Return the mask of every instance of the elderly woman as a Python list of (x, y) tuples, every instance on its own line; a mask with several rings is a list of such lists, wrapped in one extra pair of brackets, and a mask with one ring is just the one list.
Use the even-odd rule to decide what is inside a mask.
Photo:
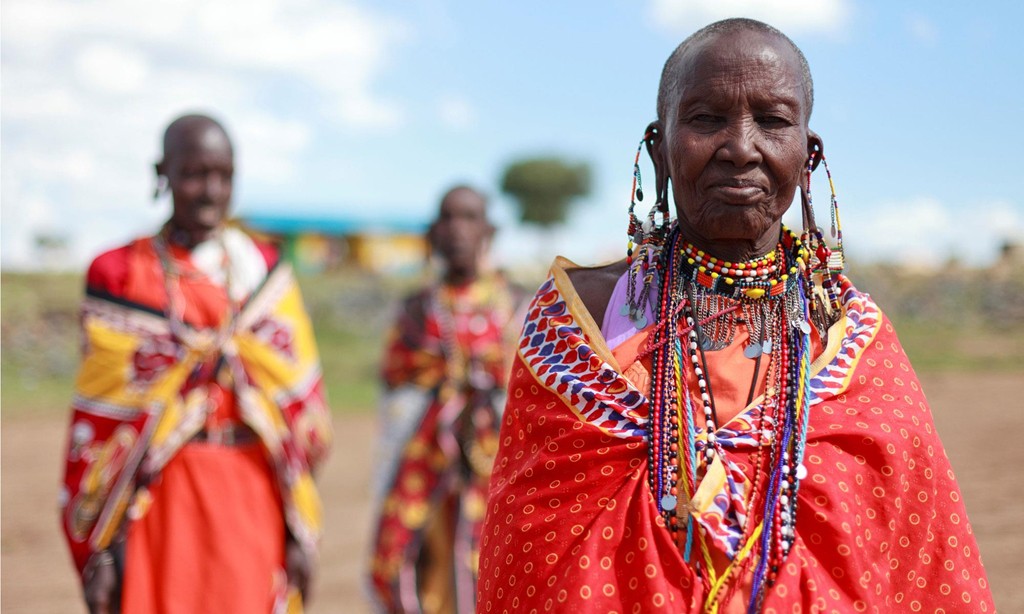
[[(967, 515), (919, 384), (889, 322), (874, 303), (839, 273), (841, 258), (824, 243), (810, 207), (810, 173), (823, 158), (822, 140), (807, 127), (814, 95), (805, 57), (785, 35), (758, 21), (735, 19), (711, 24), (683, 42), (665, 64), (658, 95), (658, 120), (649, 125), (643, 141), (656, 167), (656, 206), (643, 222), (630, 213), (630, 251), (626, 261), (602, 268), (581, 268), (559, 259), (531, 306), (514, 365), (481, 545), (479, 611), (670, 612), (994, 611), (993, 604)], [(779, 221), (799, 190), (805, 209), (803, 234), (792, 233)], [(637, 169), (634, 195), (643, 198)], [(676, 216), (668, 216), (669, 188)]]
[(90, 265), (82, 311), (84, 353), (73, 402), (62, 499), (62, 526), (82, 580), (85, 600), (91, 613), (126, 612), (172, 613), (301, 611), (301, 596), (309, 582), (322, 517), (311, 473), (330, 445), (330, 420), (322, 393), (320, 365), (312, 332), (295, 280), (274, 249), (227, 225), (234, 175), (233, 147), (222, 125), (205, 115), (186, 115), (170, 123), (163, 138), (163, 159), (156, 166), (159, 196), (170, 190), (174, 208), (161, 231), (100, 255)]

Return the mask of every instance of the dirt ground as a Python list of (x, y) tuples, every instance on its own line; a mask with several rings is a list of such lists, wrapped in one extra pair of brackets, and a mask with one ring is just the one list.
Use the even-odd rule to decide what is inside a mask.
[[(1024, 446), (1008, 440), (1024, 432), (1024, 374), (984, 375), (951, 375), (924, 377), (924, 385), (934, 411), (936, 421), (961, 486), (1000, 612), (1024, 612), (1024, 495)], [(0, 540), (0, 609), (7, 614), (84, 612), (70, 561), (59, 533), (55, 503), (66, 419), (61, 415), (29, 416), (4, 410), (0, 459), (2, 470), (2, 536)], [(362, 586), (362, 570), (370, 529), (369, 489), (374, 421), (371, 416), (351, 416), (336, 420), (337, 441), (334, 453), (319, 477), (328, 515), (319, 577), (311, 613), (368, 613)]]

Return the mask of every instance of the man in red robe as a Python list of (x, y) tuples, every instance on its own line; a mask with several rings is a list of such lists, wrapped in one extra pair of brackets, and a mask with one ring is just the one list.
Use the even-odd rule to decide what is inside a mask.
[(411, 295), (403, 303), (385, 352), (382, 368), (385, 390), (381, 405), (380, 468), (377, 479), (379, 508), (370, 575), (376, 607), (388, 612), (461, 613), (475, 610), (477, 546), (502, 406), (509, 362), (522, 317), (523, 292), (497, 272), (488, 269), (485, 260), (494, 230), (487, 218), (484, 195), (467, 187), (456, 187), (445, 194), (428, 236), (433, 250), (443, 260), (444, 272), (441, 281)]
[(157, 164), (158, 194), (171, 191), (174, 212), (161, 231), (100, 255), (89, 268), (82, 310), (83, 356), (72, 407), (62, 499), (62, 525), (82, 580), (89, 612), (277, 612), (298, 605), (310, 579), (321, 522), (319, 504), (311, 473), (330, 447), (331, 429), (314, 339), (295, 281), (274, 248), (224, 224), (231, 200), (234, 166), (232, 145), (224, 129), (210, 117), (189, 114), (172, 122), (165, 132), (163, 160)]

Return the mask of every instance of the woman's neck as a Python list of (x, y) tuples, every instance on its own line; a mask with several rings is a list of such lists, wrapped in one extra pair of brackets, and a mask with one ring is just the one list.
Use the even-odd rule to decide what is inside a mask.
[(718, 240), (708, 239), (692, 229), (680, 224), (681, 239), (709, 255), (719, 260), (738, 263), (751, 261), (759, 259), (774, 251), (778, 244), (781, 233), (781, 223), (777, 223), (759, 238), (755, 240), (738, 239)]

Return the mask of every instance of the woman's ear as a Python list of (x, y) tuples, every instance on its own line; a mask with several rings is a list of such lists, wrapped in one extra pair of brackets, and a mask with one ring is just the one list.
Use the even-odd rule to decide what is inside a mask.
[(669, 176), (669, 169), (660, 119), (650, 123), (646, 129), (644, 140), (655, 171), (656, 202), (667, 203), (667, 188)]
[(812, 162), (811, 170), (815, 170), (820, 162), (824, 154), (823, 142), (820, 136), (812, 130), (808, 130), (808, 140), (807, 149), (808, 161)]

